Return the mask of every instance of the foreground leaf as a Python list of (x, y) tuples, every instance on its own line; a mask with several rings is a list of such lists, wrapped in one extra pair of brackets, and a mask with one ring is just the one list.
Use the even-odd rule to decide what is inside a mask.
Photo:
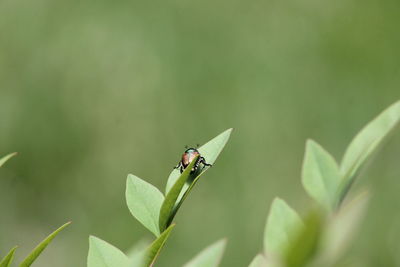
[(283, 255), (290, 243), (298, 232), (303, 226), (302, 222), (298, 214), (291, 208), (287, 205), (285, 201), (279, 198), (275, 198), (272, 204), (267, 220), (264, 236), (264, 244), (265, 254), (279, 257)]
[(173, 210), (176, 202), (181, 192), (183, 187), (187, 181), (190, 175), (190, 173), (196, 162), (199, 156), (196, 156), (192, 161), (185, 169), (166, 196), (163, 202), (160, 210), (159, 221), (159, 228), (160, 232), (164, 231), (169, 225), (172, 221), (173, 217)]
[(199, 180), (199, 179), (204, 172), (201, 172), (190, 184), (190, 185), (185, 184), (181, 191), (179, 195), (176, 203), (170, 215), (170, 220), (172, 220), (175, 216), (181, 206), (187, 197), (190, 193), (193, 188)]
[(17, 246), (15, 246), (15, 247), (11, 249), (7, 255), (0, 261), (0, 267), (9, 267), (12, 262), (14, 255), (15, 251), (17, 248)]
[(259, 254), (252, 260), (252, 261), (248, 267), (267, 267), (267, 262), (264, 256), (265, 255)]
[(159, 219), (160, 209), (162, 204), (164, 200), (164, 196), (157, 188), (141, 179), (129, 173), (127, 180), (126, 191), (126, 197), (127, 205), (130, 211), (133, 216), (156, 236), (160, 236), (159, 223)]
[[(218, 156), (226, 144), (228, 140), (233, 129), (228, 129), (201, 147), (199, 149), (200, 154), (204, 157), (209, 164), (214, 164)], [(205, 167), (198, 173), (196, 177), (189, 176), (188, 180), (192, 182), (186, 182), (183, 186), (175, 203), (172, 211), (170, 214), (168, 225), (172, 220), (183, 203), (184, 201), (200, 178), (210, 167)], [(180, 171), (175, 169), (171, 173), (168, 179), (167, 183), (166, 192), (169, 192), (171, 188), (176, 182), (180, 176)]]
[[(172, 211), (170, 215), (170, 223), (172, 219), (173, 219), (183, 203), (190, 193), (191, 191), (199, 180), (201, 176), (206, 172), (204, 171), (201, 172), (201, 173), (197, 175), (197, 176), (190, 184), (186, 183), (184, 184), (175, 204)], [(192, 176), (189, 176), (189, 180), (191, 177)]]
[(319, 243), (321, 235), (322, 229), (322, 216), (317, 212), (312, 212), (305, 218), (304, 225), (301, 231), (297, 234), (296, 238), (291, 242), (288, 248), (285, 258), (286, 267), (300, 267), (305, 266), (314, 260), (314, 256), (317, 250)]
[(0, 159), (0, 167), (11, 158), (15, 156), (16, 155), (18, 154), (15, 152), (10, 154), (9, 154)]
[(333, 157), (314, 141), (308, 140), (307, 142), (302, 171), (302, 183), (305, 189), (310, 196), (321, 205), (331, 211), (337, 202), (337, 192), (341, 178), (338, 165), (337, 164)]
[(348, 147), (343, 157), (340, 168), (341, 172), (344, 177), (340, 189), (341, 201), (347, 193), (355, 178), (368, 159), (377, 149), (383, 142), (388, 135), (399, 125), (400, 119), (400, 101), (399, 101), (389, 107), (362, 129), (354, 138)]
[(89, 249), (87, 263), (87, 267), (129, 267), (129, 260), (127, 256), (117, 248), (106, 242), (94, 236), (89, 236)]
[(226, 245), (226, 241), (227, 240), (223, 239), (209, 246), (203, 250), (189, 262), (184, 265), (184, 267), (217, 267), (219, 264), (222, 258)]
[[(231, 128), (230, 128), (208, 142), (202, 146), (198, 148), (199, 153), (206, 159), (207, 163), (212, 164), (214, 164), (217, 158), (223, 149), (229, 139), (230, 136), (233, 129)], [(176, 169), (174, 169), (171, 173), (168, 179), (166, 187), (166, 194), (170, 190), (180, 175), (180, 171)], [(204, 171), (205, 171), (209, 168), (205, 168)]]
[(157, 258), (160, 253), (160, 252), (169, 236), (172, 230), (175, 226), (175, 224), (171, 224), (154, 242), (150, 245), (146, 252), (145, 263), (146, 267), (150, 266), (154, 266), (153, 265)]
[(22, 267), (27, 267), (31, 265), (37, 258), (47, 246), (58, 234), (61, 231), (66, 227), (71, 224), (71, 222), (67, 222), (59, 228), (52, 233), (45, 239), (36, 247), (33, 250), (24, 260), (19, 266)]

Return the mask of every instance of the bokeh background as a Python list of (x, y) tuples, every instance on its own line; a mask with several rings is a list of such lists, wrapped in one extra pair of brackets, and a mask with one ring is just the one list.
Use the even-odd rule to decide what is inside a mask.
[[(15, 151), (20, 153), (0, 170), (0, 253), (5, 254), (11, 246), (18, 244), (17, 258), (21, 259), (46, 235), (70, 219), (74, 223), (61, 233), (38, 260), (34, 266), (85, 266), (89, 234), (95, 235), (126, 251), (138, 240), (153, 238), (130, 214), (126, 206), (124, 193), (127, 173), (132, 173), (163, 189), (171, 168), (177, 163), (185, 145), (202, 144), (229, 127), (235, 128), (230, 141), (213, 168), (204, 176), (182, 208), (176, 220), (177, 226), (156, 266), (180, 266), (207, 245), (223, 237), (230, 240), (221, 266), (245, 266), (262, 247), (262, 235), (269, 206), (274, 197), (280, 196), (303, 215), (312, 202), (301, 187), (300, 172), (306, 138), (314, 138), (340, 160), (346, 146), (359, 129), (386, 107), (400, 98), (400, 33), (399, 0), (284, 1), (266, 0), (240, 1), (236, 0), (202, 1), (165, 0), (143, 1), (98, 1), (1, 0), (0, 8), (0, 155)], [(369, 187), (373, 193), (369, 209), (356, 241), (340, 266), (400, 266), (400, 134), (399, 130), (375, 159), (354, 189)]]

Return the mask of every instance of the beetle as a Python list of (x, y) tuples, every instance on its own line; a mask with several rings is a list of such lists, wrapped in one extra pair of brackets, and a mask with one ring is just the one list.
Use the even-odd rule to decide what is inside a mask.
[(192, 174), (197, 171), (200, 164), (211, 167), (213, 165), (207, 163), (204, 157), (201, 156), (199, 152), (196, 148), (189, 148), (185, 150), (185, 151), (182, 155), (181, 160), (178, 164), (174, 169), (180, 169), (180, 172), (183, 173), (184, 169), (191, 163), (196, 156), (200, 156), (197, 159), (197, 160), (190, 173)]

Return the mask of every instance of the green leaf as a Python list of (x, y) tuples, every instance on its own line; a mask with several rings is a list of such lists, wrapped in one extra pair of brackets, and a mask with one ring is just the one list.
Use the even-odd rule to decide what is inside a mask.
[(160, 209), (162, 204), (164, 200), (164, 196), (157, 188), (141, 179), (129, 173), (127, 180), (126, 191), (126, 197), (127, 205), (130, 211), (133, 216), (156, 236), (160, 236), (159, 225), (159, 219)]
[(61, 231), (66, 227), (71, 224), (71, 222), (67, 222), (52, 233), (37, 246), (31, 251), (31, 252), (24, 260), (19, 266), (20, 267), (27, 267), (31, 265), (37, 258), (41, 253), (47, 246), (58, 234)]
[[(186, 183), (184, 184), (175, 204), (172, 211), (170, 215), (170, 223), (175, 216), (181, 206), (196, 184), (199, 180), (202, 175), (203, 175), (205, 171), (202, 171), (201, 173), (197, 175), (197, 176), (190, 184)], [(192, 176), (189, 176), (189, 180), (191, 177)]]
[(304, 226), (300, 232), (296, 236), (290, 244), (285, 255), (285, 267), (301, 267), (306, 266), (314, 260), (314, 256), (317, 250), (319, 243), (321, 235), (322, 229), (322, 216), (317, 212), (312, 212), (304, 219)]
[(127, 256), (117, 248), (106, 242), (94, 236), (89, 236), (89, 249), (87, 263), (87, 267), (128, 267), (130, 262)]
[(302, 183), (308, 194), (322, 206), (329, 210), (333, 209), (337, 200), (337, 192), (341, 177), (340, 174), (338, 165), (332, 156), (313, 140), (308, 140), (307, 142), (302, 171)]
[(144, 264), (146, 256), (146, 252), (145, 250), (143, 251), (138, 251), (133, 255), (129, 259), (129, 266), (134, 267), (139, 267), (144, 266)]
[(226, 245), (226, 240), (225, 239), (221, 240), (220, 240), (213, 244), (209, 246), (203, 250), (189, 262), (184, 265), (184, 267), (217, 267), (219, 264), (222, 258)]
[(259, 254), (252, 260), (252, 261), (248, 267), (267, 267), (267, 262), (264, 256), (265, 255)]
[(341, 173), (344, 177), (340, 189), (340, 198), (339, 203), (344, 198), (353, 183), (355, 178), (360, 172), (360, 171), (370, 157), (377, 149), (391, 132), (399, 125), (400, 119), (400, 100), (389, 107), (363, 128), (354, 138), (348, 147), (343, 157), (340, 168)]
[(181, 174), (179, 169), (173, 169), (168, 178), (165, 191), (165, 194), (167, 194), (171, 188), (175, 183), (177, 181)]
[[(206, 159), (207, 163), (214, 164), (215, 161), (227, 142), (233, 129), (228, 129), (201, 147), (200, 146), (199, 151), (204, 158)], [(187, 181), (191, 181), (190, 183), (186, 182), (182, 187), (179, 194), (177, 199), (169, 216), (169, 222), (168, 220), (167, 225), (171, 222), (174, 217), (182, 204), (199, 179), (208, 169), (208, 166), (200, 171), (195, 178), (190, 175)], [(168, 179), (167, 184), (166, 192), (169, 192), (171, 188), (176, 182), (180, 176), (180, 170), (173, 170)]]
[(164, 231), (169, 225), (172, 221), (173, 217), (173, 212), (175, 204), (179, 196), (182, 189), (189, 177), (190, 173), (196, 162), (199, 156), (196, 156), (189, 165), (185, 169), (166, 196), (160, 210), (159, 221), (159, 228), (160, 232)]
[(9, 154), (0, 159), (0, 167), (11, 158), (15, 156), (16, 155), (18, 154), (15, 152), (10, 154)]
[(144, 265), (144, 261), (146, 254), (146, 249), (150, 244), (149, 240), (145, 239), (138, 241), (133, 247), (132, 247), (129, 249), (127, 253), (126, 253), (130, 261), (130, 262), (129, 266), (134, 267), (138, 266), (142, 266)]
[(341, 207), (339, 211), (330, 218), (327, 225), (321, 240), (321, 254), (319, 263), (314, 266), (331, 266), (341, 259), (342, 255), (346, 252), (354, 238), (367, 210), (368, 198), (369, 200), (368, 193), (362, 193), (346, 204)]
[(17, 248), (17, 246), (16, 246), (12, 248), (9, 252), (0, 262), (0, 267), (9, 267), (12, 262), (14, 255), (15, 251)]
[[(199, 153), (206, 159), (207, 163), (212, 164), (214, 164), (217, 158), (223, 149), (227, 142), (230, 136), (233, 129), (231, 128), (230, 128), (208, 142), (199, 148), (198, 149)], [(166, 194), (169, 191), (179, 177), (180, 175), (180, 171), (176, 169), (174, 169), (171, 173), (167, 181), (166, 190)], [(209, 168), (205, 168), (204, 171), (205, 171)]]
[(154, 266), (153, 265), (157, 258), (160, 253), (160, 252), (169, 236), (172, 230), (175, 226), (175, 224), (171, 224), (154, 242), (150, 245), (146, 252), (145, 263), (146, 267), (150, 266)]
[(186, 182), (181, 191), (170, 215), (170, 221), (174, 218), (177, 212), (195, 185), (199, 180), (199, 179), (204, 172), (202, 172), (188, 185)]
[(278, 257), (282, 256), (291, 241), (297, 233), (301, 229), (303, 225), (301, 220), (298, 214), (291, 208), (287, 205), (285, 201), (279, 198), (275, 198), (272, 204), (267, 220), (264, 236), (264, 246), (265, 254)]
[(234, 129), (230, 128), (208, 142), (199, 148), (198, 150), (203, 157), (205, 157), (206, 161), (210, 164), (214, 164), (216, 160), (228, 141), (233, 130)]

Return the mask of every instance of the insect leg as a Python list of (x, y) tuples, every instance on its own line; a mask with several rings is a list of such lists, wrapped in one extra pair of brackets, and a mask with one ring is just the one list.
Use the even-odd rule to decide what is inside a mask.
[(212, 164), (209, 164), (206, 162), (204, 157), (201, 157), (200, 160), (201, 163), (203, 163), (203, 165), (207, 166), (212, 167)]
[(177, 166), (176, 166), (172, 169), (178, 169), (183, 166), (182, 165), (181, 161), (180, 161)]

